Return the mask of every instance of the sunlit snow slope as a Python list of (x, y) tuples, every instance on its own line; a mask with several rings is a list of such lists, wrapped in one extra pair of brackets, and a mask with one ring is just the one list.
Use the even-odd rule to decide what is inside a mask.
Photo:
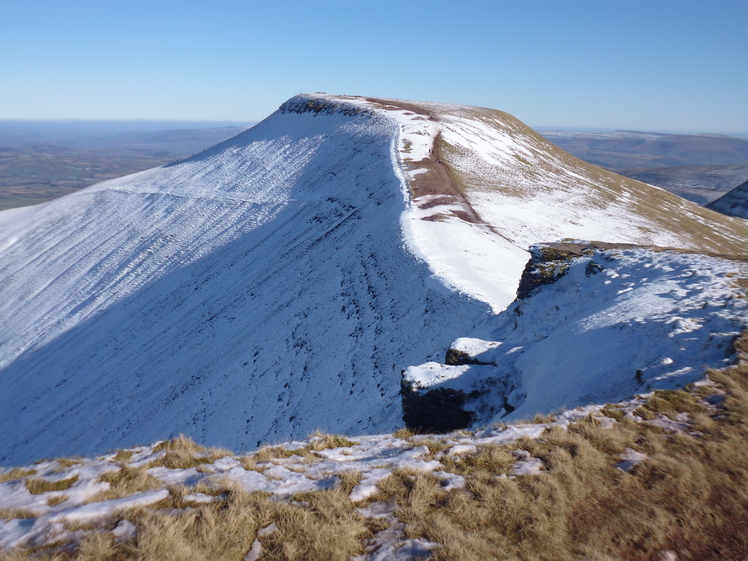
[[(392, 429), (400, 424), (399, 385), (401, 368), (440, 358), (447, 344), (511, 302), (531, 243), (572, 236), (717, 249), (745, 246), (745, 225), (622, 177), (623, 187), (610, 187), (618, 178), (572, 160), (506, 114), (473, 108), (325, 96), (298, 96), (251, 130), (189, 160), (94, 186), (48, 204), (0, 212), (0, 461), (25, 461), (52, 455), (86, 454), (186, 433), (204, 442), (240, 449), (262, 442), (302, 436), (318, 427), (337, 432), (360, 433)], [(701, 222), (720, 219), (719, 233)], [(651, 210), (650, 201), (668, 204)]]

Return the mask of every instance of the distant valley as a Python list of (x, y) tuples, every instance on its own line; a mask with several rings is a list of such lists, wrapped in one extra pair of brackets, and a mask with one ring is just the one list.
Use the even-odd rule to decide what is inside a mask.
[(37, 204), (57, 198), (93, 184), (155, 167), (191, 156), (246, 130), (253, 123), (150, 121), (0, 121), (0, 210)]
[(717, 199), (748, 179), (748, 139), (712, 134), (687, 135), (629, 131), (616, 131), (608, 133), (598, 133), (556, 130), (539, 130), (540, 134), (564, 150), (583, 160), (639, 181), (660, 187), (696, 203), (705, 205)]

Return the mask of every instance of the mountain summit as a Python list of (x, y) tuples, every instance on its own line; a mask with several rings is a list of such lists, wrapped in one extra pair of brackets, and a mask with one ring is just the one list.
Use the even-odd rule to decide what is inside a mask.
[(257, 126), (188, 160), (95, 185), (47, 204), (0, 212), (0, 417), (1, 461), (21, 462), (52, 455), (86, 454), (155, 440), (181, 433), (236, 449), (251, 448), (264, 441), (301, 437), (316, 428), (356, 434), (390, 430), (400, 425), (400, 374), (407, 366), (441, 358), (447, 345), (511, 304), (532, 243), (570, 238), (675, 247), (717, 253), (745, 254), (748, 238), (746, 222), (718, 214), (658, 189), (581, 162), (552, 145), (510, 115), (490, 109), (344, 96), (303, 95), (292, 98)]

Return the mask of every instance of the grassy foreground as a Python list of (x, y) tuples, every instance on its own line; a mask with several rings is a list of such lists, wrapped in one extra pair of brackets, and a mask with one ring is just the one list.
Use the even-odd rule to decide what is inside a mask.
[[(241, 560), (261, 542), (260, 560), (344, 560), (363, 552), (366, 541), (390, 524), (386, 520), (365, 518), (357, 508), (376, 501), (397, 500), (395, 515), (405, 526), (406, 536), (441, 544), (431, 553), (434, 560), (532, 559), (647, 560), (659, 561), (725, 559), (744, 559), (748, 554), (748, 332), (735, 343), (740, 358), (736, 366), (709, 373), (714, 385), (693, 386), (684, 391), (658, 392), (634, 413), (656, 423), (634, 420), (615, 405), (606, 407), (601, 413), (618, 421), (610, 427), (591, 416), (564, 429), (553, 427), (537, 440), (523, 439), (506, 446), (488, 445), (469, 455), (439, 457), (443, 442), (414, 437), (421, 444), (426, 442), (449, 472), (466, 476), (466, 489), (444, 490), (435, 475), (398, 470), (379, 484), (379, 492), (364, 503), (353, 504), (348, 497), (361, 475), (352, 472), (341, 477), (341, 485), (333, 490), (307, 493), (280, 500), (263, 493), (246, 493), (229, 482), (222, 488), (191, 488), (218, 497), (216, 503), (190, 504), (186, 488), (172, 487), (169, 498), (155, 506), (122, 512), (107, 524), (110, 531), (125, 519), (136, 527), (136, 536), (122, 540), (107, 532), (87, 532), (87, 526), (71, 527), (76, 538), (41, 549), (0, 553), (1, 560)], [(165, 444), (170, 454), (161, 461), (171, 467), (193, 465), (194, 458), (211, 458), (204, 450), (183, 439)], [(142, 468), (111, 474), (112, 491), (121, 496), (154, 486)], [(518, 448), (543, 461), (546, 470), (539, 474), (509, 477)], [(647, 456), (627, 472), (614, 467), (629, 448)], [(318, 448), (346, 445), (343, 439), (332, 437)], [(656, 420), (673, 419), (668, 431)], [(284, 451), (268, 449), (269, 458)]]

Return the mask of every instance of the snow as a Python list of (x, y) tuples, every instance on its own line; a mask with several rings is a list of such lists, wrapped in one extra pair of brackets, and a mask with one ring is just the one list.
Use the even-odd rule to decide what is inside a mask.
[(623, 471), (629, 471), (648, 457), (646, 454), (637, 451), (627, 447), (624, 452), (620, 456), (621, 461), (614, 466)]
[[(492, 177), (492, 183), (499, 188), (475, 185), (470, 196), (471, 203), (484, 220), (493, 225), (511, 242), (525, 249), (538, 242), (572, 238), (651, 244), (662, 246), (683, 246), (684, 240), (633, 210), (633, 202), (627, 194), (618, 195), (617, 199), (610, 199), (597, 181), (571, 169), (567, 163), (555, 160), (533, 149), (532, 139), (517, 135), (509, 127), (493, 126), (463, 117), (449, 116), (442, 130), (445, 141), (461, 149), (452, 165), (458, 170), (468, 170), (482, 177)], [(530, 162), (535, 167), (517, 165), (518, 157)]]
[(422, 365), (409, 367), (403, 375), (403, 381), (415, 388), (426, 388), (460, 377), (472, 368), (468, 365), (452, 366), (433, 362), (429, 362)]
[[(0, 508), (34, 513), (36, 518), (0, 520), (0, 550), (39, 545), (76, 538), (67, 528), (69, 524), (106, 524), (116, 513), (155, 504), (169, 497), (169, 488), (184, 487), (188, 490), (199, 484), (220, 490), (230, 481), (249, 492), (258, 491), (270, 493), (281, 499), (300, 493), (337, 488), (340, 473), (359, 472), (362, 478), (349, 495), (351, 502), (360, 503), (377, 493), (379, 483), (398, 469), (433, 474), (447, 491), (465, 489), (466, 477), (446, 471), (439, 459), (447, 455), (478, 453), (478, 447), (490, 444), (509, 444), (521, 438), (538, 438), (551, 424), (532, 424), (488, 428), (475, 435), (460, 433), (430, 437), (444, 440), (450, 447), (432, 457), (427, 446), (421, 443), (422, 436), (405, 440), (386, 434), (359, 437), (354, 445), (321, 450), (311, 458), (293, 455), (255, 464), (257, 471), (243, 469), (240, 457), (228, 456), (195, 468), (177, 469), (150, 467), (147, 472), (160, 482), (159, 488), (122, 498), (97, 501), (95, 495), (76, 492), (75, 488), (106, 490), (110, 484), (99, 482), (101, 475), (121, 468), (113, 453), (98, 457), (80, 458), (78, 464), (63, 468), (56, 460), (29, 466), (40, 471), (32, 477), (55, 475), (58, 479), (68, 479), (77, 474), (79, 478), (72, 489), (32, 495), (27, 492), (23, 478), (0, 484)], [(385, 546), (399, 550), (404, 542), (404, 535), (394, 516), (394, 505), (373, 503), (363, 509), (365, 516), (391, 518), (396, 532), (380, 536), (372, 550), (380, 551)], [(148, 446), (129, 449), (144, 468), (162, 458), (162, 452), (153, 453), (158, 442)], [(215, 501), (214, 496), (200, 492), (187, 492), (182, 498), (187, 507)], [(134, 528), (120, 523), (113, 531), (115, 538), (124, 540), (133, 537)], [(563, 428), (572, 418), (584, 416), (588, 411), (570, 411), (555, 423)], [(307, 440), (278, 444), (289, 450), (298, 450), (315, 441), (317, 437)], [(524, 465), (529, 459), (518, 456), (518, 475), (533, 474), (538, 471)], [(47, 506), (47, 499), (61, 493), (68, 495), (67, 501), (53, 507)]]
[[(515, 419), (588, 405), (621, 401), (638, 392), (682, 387), (703, 378), (706, 368), (725, 366), (730, 360), (732, 339), (748, 326), (748, 306), (733, 282), (734, 275), (748, 276), (748, 266), (742, 262), (680, 252), (637, 249), (597, 251), (593, 255), (575, 259), (566, 273), (552, 284), (540, 287), (530, 298), (514, 303), (507, 311), (486, 322), (493, 327), (489, 340), (462, 337), (450, 345), (487, 364), (450, 366), (432, 362), (406, 369), (403, 384), (421, 392), (439, 388), (461, 390), (468, 396), (464, 409), (473, 412), (477, 422), (497, 422), (501, 419)], [(588, 263), (597, 263), (602, 271), (588, 276)]]
[[(91, 503), (64, 510), (49, 517), (48, 522), (52, 523), (65, 521), (70, 522), (83, 523), (110, 517), (114, 513), (121, 510), (128, 510), (140, 506), (146, 506), (169, 498), (169, 491), (165, 489), (160, 490), (149, 491), (122, 498)], [(47, 522), (42, 516), (40, 522)]]
[(136, 536), (136, 528), (134, 524), (127, 520), (122, 519), (112, 531), (113, 537), (114, 535), (116, 541), (121, 542), (128, 541)]
[(495, 341), (486, 341), (481, 339), (468, 337), (460, 337), (451, 344), (450, 348), (465, 354), (472, 359), (481, 362), (492, 362), (492, 357), (497, 349), (503, 343)]
[(384, 501), (374, 502), (364, 508), (357, 509), (358, 513), (367, 518), (385, 520), (389, 526), (378, 532), (370, 539), (366, 540), (364, 554), (353, 556), (352, 561), (383, 561), (396, 560), (409, 561), (415, 559), (425, 559), (438, 544), (419, 539), (405, 540), (405, 525), (396, 518), (395, 513), (397, 505), (395, 498)]
[[(97, 502), (66, 508), (56, 513), (29, 519), (22, 519), (0, 520), (0, 551), (21, 546), (31, 546), (52, 543), (71, 537), (71, 531), (66, 529), (65, 524), (84, 524), (111, 518), (117, 512), (143, 506), (148, 506), (168, 498), (170, 493), (167, 489), (162, 489), (135, 494), (129, 497)], [(132, 530), (126, 526), (114, 536), (121, 537), (128, 535)]]
[[(0, 508), (35, 516), (0, 521), (0, 550), (75, 539), (67, 524), (103, 524), (120, 511), (151, 506), (169, 497), (171, 486), (218, 488), (228, 482), (281, 499), (300, 493), (337, 488), (346, 472), (362, 474), (349, 499), (360, 504), (375, 495), (381, 482), (398, 469), (431, 474), (450, 492), (464, 492), (466, 477), (448, 472), (441, 460), (478, 453), (481, 446), (510, 444), (590, 414), (609, 429), (616, 421), (600, 414), (602, 404), (622, 400), (626, 417), (676, 432), (686, 430), (686, 418), (641, 421), (633, 413), (642, 401), (633, 394), (700, 381), (706, 368), (727, 365), (733, 337), (748, 326), (748, 311), (731, 277), (748, 273), (745, 263), (670, 251), (610, 250), (574, 260), (566, 275), (521, 302), (511, 303), (533, 244), (566, 237), (693, 248), (691, 234), (649, 216), (636, 189), (613, 189), (593, 173), (543, 146), (510, 117), (475, 108), (419, 103), (431, 117), (379, 101), (328, 96), (298, 96), (251, 130), (189, 160), (100, 184), (43, 205), (0, 212), (0, 417), (1, 461), (18, 464), (56, 455), (89, 454), (77, 462), (44, 461), (29, 467), (37, 478), (55, 481), (77, 478), (69, 489), (32, 495), (21, 478), (0, 484)], [(438, 387), (464, 391), (480, 423), (478, 432), (433, 436), (446, 447), (434, 455), (419, 436), (404, 440), (388, 432), (400, 426), (400, 372), (417, 391)], [(265, 442), (280, 442), (295, 452), (320, 439), (298, 440), (319, 427), (352, 436), (353, 445), (252, 464), (233, 454), (188, 470), (151, 466), (167, 453), (154, 451), (163, 439), (183, 432), (209, 444), (251, 451)], [(407, 559), (429, 556), (436, 544), (406, 538), (404, 525), (395, 518), (395, 503), (373, 503), (359, 510), (364, 516), (389, 520), (389, 527), (373, 536), (360, 559)], [(120, 499), (96, 500), (111, 487), (100, 476), (121, 468), (110, 448), (128, 447), (130, 467), (145, 467), (160, 487)], [(464, 198), (428, 195), (412, 200), (411, 185), (426, 174), (439, 137), (447, 147), (440, 156), (463, 184)], [(518, 449), (509, 477), (542, 476), (544, 462)], [(482, 364), (449, 366), (438, 363), (448, 346)], [(701, 221), (694, 207), (670, 201), (665, 212)], [(499, 424), (568, 408), (547, 423)], [(136, 528), (124, 519), (111, 531), (118, 541), (134, 538)], [(617, 467), (629, 470), (647, 456), (628, 448)], [(212, 495), (192, 491), (182, 498), (188, 507), (217, 500)], [(258, 538), (244, 559), (261, 559), (263, 545)], [(603, 268), (599, 274), (585, 274), (591, 260)], [(460, 215), (468, 207), (480, 218), (470, 222)], [(723, 235), (742, 243), (738, 228)]]
[(383, 480), (391, 474), (391, 470), (380, 468), (374, 468), (363, 473), (361, 481), (352, 491), (349, 497), (352, 502), (360, 502), (374, 495), (378, 490), (377, 485)]
[[(301, 438), (320, 427), (332, 432), (361, 435), (393, 430), (401, 424), (399, 385), (403, 368), (440, 359), (448, 344), (463, 335), (489, 340), (478, 328), (511, 304), (532, 243), (566, 237), (688, 246), (693, 243), (668, 224), (641, 215), (637, 192), (612, 189), (586, 169), (570, 164), (510, 116), (479, 109), (419, 102), (421, 114), (381, 100), (316, 95), (291, 98), (280, 110), (246, 132), (186, 161), (102, 183), (39, 206), (0, 212), (0, 383), (5, 390), (0, 397), (0, 462), (23, 462), (54, 455), (93, 454), (184, 434), (215, 445), (246, 451), (266, 442)], [(433, 156), (437, 137), (452, 147), (440, 156), (465, 185), (465, 200), (411, 199), (410, 184), (425, 173), (424, 158)], [(669, 209), (677, 216), (697, 216), (686, 203)], [(470, 223), (458, 214), (470, 206), (481, 219)], [(509, 396), (510, 405), (524, 399), (520, 388)]]
[(448, 491), (454, 489), (464, 489), (466, 485), (466, 480), (464, 476), (458, 475), (443, 471), (436, 471), (432, 474), (439, 479), (443, 490)]
[(718, 212), (741, 219), (748, 219), (748, 181), (739, 185), (708, 205), (708, 207)]
[(383, 112), (354, 115), (294, 113), (292, 104), (241, 135), (188, 160), (91, 187), (46, 204), (0, 214), (0, 239), (10, 242), (0, 252), (0, 379), (4, 391), (0, 397), (0, 461), (17, 463), (47, 456), (101, 453), (111, 448), (131, 446), (183, 434), (235, 450), (252, 449), (262, 443), (304, 437), (318, 427), (337, 433), (369, 434), (400, 427), (399, 381), (402, 368), (438, 357), (449, 342), (491, 311), (487, 305), (446, 288), (403, 243), (400, 220), (406, 208), (402, 182), (393, 166), (392, 151), (398, 135), (397, 123)]
[(641, 390), (634, 373), (639, 369), (646, 389), (673, 389), (702, 378), (706, 367), (722, 367), (729, 361), (732, 339), (748, 326), (746, 302), (738, 297), (730, 276), (738, 272), (747, 273), (745, 264), (697, 255), (633, 250), (629, 251), (597, 253), (593, 259), (605, 267), (602, 273), (586, 277), (585, 268), (591, 257), (578, 259), (567, 275), (516, 307), (522, 311), (517, 328), (508, 333), (503, 346), (521, 345), (526, 349), (496, 362), (500, 369), (515, 371), (527, 396), (525, 402), (507, 418), (515, 418), (593, 403), (617, 402)]
[[(523, 438), (539, 439), (552, 427), (566, 428), (569, 423), (590, 415), (604, 420), (600, 406), (589, 406), (563, 412), (553, 422), (489, 426), (473, 434), (461, 431), (442, 435), (414, 436), (406, 440), (387, 434), (360, 437), (354, 445), (328, 449), (313, 453), (313, 457), (290, 455), (255, 464), (257, 471), (242, 468), (242, 457), (233, 455), (202, 465), (200, 470), (153, 467), (147, 471), (161, 482), (159, 488), (118, 499), (103, 500), (72, 494), (68, 500), (44, 512), (37, 512), (35, 518), (0, 520), (0, 551), (79, 541), (89, 532), (111, 532), (116, 541), (125, 541), (136, 537), (137, 527), (125, 519), (112, 528), (111, 524), (118, 514), (137, 508), (149, 508), (168, 498), (172, 489), (185, 487), (188, 492), (182, 497), (183, 508), (159, 510), (163, 515), (176, 514), (218, 500), (217, 496), (193, 491), (196, 484), (220, 491), (238, 484), (248, 492), (261, 491), (274, 494), (276, 500), (284, 500), (296, 493), (336, 488), (339, 475), (348, 472), (360, 472), (361, 479), (348, 498), (354, 503), (364, 502), (378, 492), (378, 484), (398, 469), (414, 472), (429, 473), (440, 482), (443, 490), (453, 493), (467, 492), (468, 476), (452, 473), (439, 461), (448, 456), (476, 454), (486, 445), (511, 445)], [(372, 502), (356, 510), (363, 516), (385, 520), (389, 526), (365, 542), (365, 553), (355, 559), (412, 559), (414, 555), (427, 555), (437, 544), (406, 539), (405, 526), (396, 516), (397, 499), (392, 497), (386, 501)], [(62, 467), (54, 460), (26, 468), (39, 467), (44, 474), (55, 472), (60, 479), (69, 479), (73, 473), (80, 475), (77, 484), (90, 489), (101, 484), (98, 479), (102, 474), (121, 468), (113, 453), (98, 457), (81, 458), (76, 466)], [(24, 484), (23, 478), (0, 485), (0, 503), (22, 512), (37, 509), (40, 500), (44, 503), (58, 492), (19, 496), (14, 491)], [(516, 461), (508, 477), (538, 477), (545, 471), (543, 462), (519, 447), (511, 452)], [(129, 449), (144, 467), (161, 458), (153, 449), (158, 443)], [(245, 559), (259, 559), (263, 550), (261, 540), (278, 528), (273, 523), (260, 530)], [(629, 469), (647, 458), (644, 454), (633, 449), (626, 449), (617, 468)], [(642, 405), (643, 395), (619, 404), (620, 409), (635, 422), (656, 423), (664, 419), (644, 421), (630, 414)], [(282, 443), (276, 445), (289, 451), (306, 448), (319, 439), (315, 437), (307, 440)], [(424, 440), (440, 441), (448, 447), (432, 456)], [(663, 428), (667, 430), (683, 430), (686, 419), (682, 419)], [(72, 529), (84, 524), (86, 529)]]
[(511, 476), (535, 475), (540, 473), (545, 467), (543, 461), (537, 458), (528, 457), (520, 460), (514, 465), (511, 471)]

